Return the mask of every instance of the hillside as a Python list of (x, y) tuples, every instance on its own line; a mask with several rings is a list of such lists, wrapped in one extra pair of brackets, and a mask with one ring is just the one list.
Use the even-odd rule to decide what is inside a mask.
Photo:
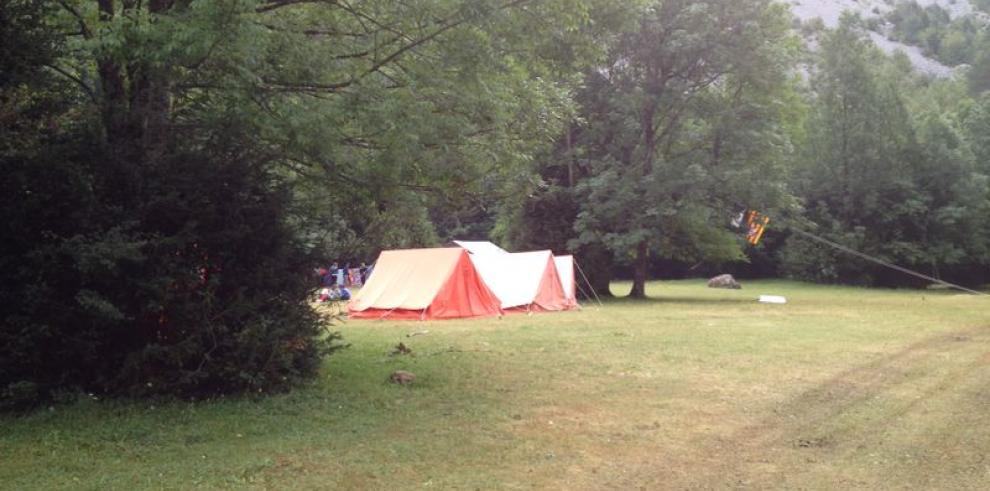
[[(826, 27), (835, 27), (844, 11), (857, 13), (865, 20), (873, 19), (880, 20), (894, 8), (898, 1), (892, 0), (791, 0), (793, 13), (804, 23), (819, 18)], [(886, 53), (904, 52), (920, 72), (940, 77), (952, 76), (956, 68), (947, 65), (926, 55), (921, 48), (890, 39), (888, 35), (881, 33), (881, 28), (867, 32), (874, 43)], [(936, 5), (945, 10), (953, 20), (969, 16), (984, 22), (988, 15), (977, 10), (969, 0), (916, 0), (922, 6)]]

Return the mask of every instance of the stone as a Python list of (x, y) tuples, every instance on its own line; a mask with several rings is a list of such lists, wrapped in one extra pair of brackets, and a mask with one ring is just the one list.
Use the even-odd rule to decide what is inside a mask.
[(710, 279), (707, 284), (709, 288), (741, 289), (740, 285), (731, 274), (724, 274), (717, 276)]
[(387, 382), (403, 385), (407, 385), (415, 381), (416, 376), (410, 372), (401, 370), (397, 370), (390, 375)]

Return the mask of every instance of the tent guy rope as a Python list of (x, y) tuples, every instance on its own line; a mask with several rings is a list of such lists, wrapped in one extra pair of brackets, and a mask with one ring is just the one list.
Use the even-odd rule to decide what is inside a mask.
[(577, 260), (575, 258), (574, 264), (592, 293), (593, 293), (596, 300), (600, 308), (604, 306), (603, 305), (597, 293), (591, 284)]

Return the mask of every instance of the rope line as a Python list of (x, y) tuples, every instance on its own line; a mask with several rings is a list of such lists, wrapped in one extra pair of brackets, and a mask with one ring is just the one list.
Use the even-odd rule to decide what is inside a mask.
[(604, 307), (597, 293), (591, 284), (577, 260), (576, 261), (576, 257), (573, 262), (577, 268), (585, 282), (591, 291), (594, 295), (594, 296), (600, 308)]
[(839, 250), (909, 275), (937, 283), (952, 288), (978, 295), (990, 296), (990, 294), (971, 289), (920, 273), (883, 260), (821, 237), (805, 231), (791, 225), (789, 228), (796, 233)]
[[(575, 279), (575, 285), (579, 293), (580, 293), (584, 296), (583, 297), (590, 300), (593, 297), (587, 293), (581, 285), (582, 284)], [(581, 307), (580, 303), (577, 304), (580, 310)]]

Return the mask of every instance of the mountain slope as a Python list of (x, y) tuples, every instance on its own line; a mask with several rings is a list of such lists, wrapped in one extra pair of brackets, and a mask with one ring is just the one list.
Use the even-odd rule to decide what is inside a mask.
[[(884, 0), (792, 0), (790, 4), (796, 17), (805, 22), (818, 18), (828, 27), (835, 27), (844, 11), (856, 12), (864, 19), (881, 17), (893, 8), (894, 1)], [(951, 76), (955, 69), (926, 56), (920, 48), (888, 39), (880, 33), (869, 30), (869, 36), (878, 47), (887, 53), (904, 52), (918, 71), (931, 75), (941, 77)], [(952, 18), (972, 15), (986, 19), (986, 14), (976, 11), (969, 0), (915, 0), (921, 6), (937, 5), (947, 11)]]

